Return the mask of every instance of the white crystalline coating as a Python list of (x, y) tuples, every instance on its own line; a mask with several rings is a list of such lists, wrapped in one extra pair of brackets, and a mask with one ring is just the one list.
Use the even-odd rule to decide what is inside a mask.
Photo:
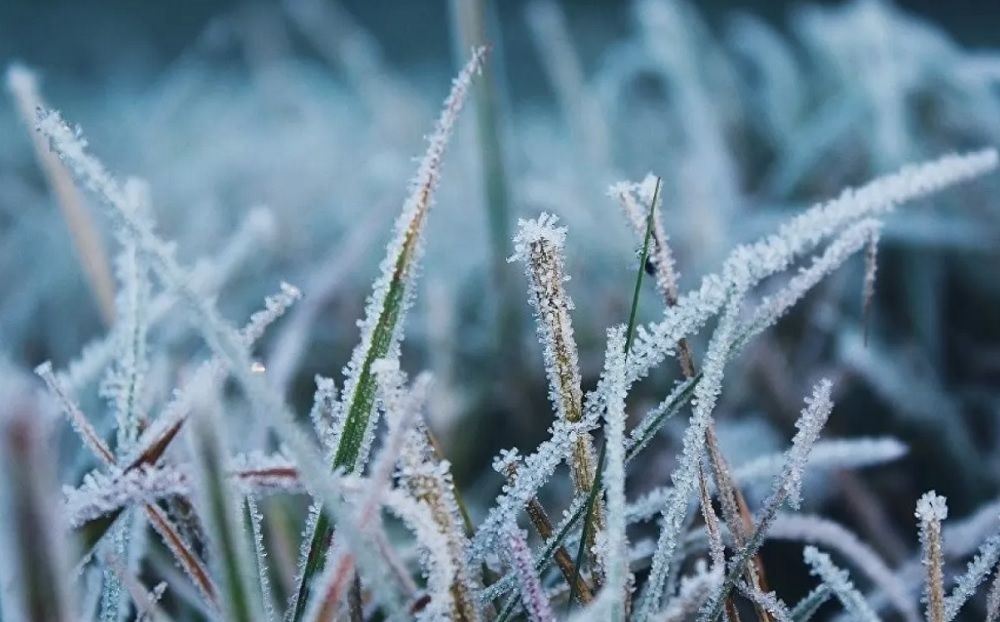
[(605, 560), (605, 586), (611, 606), (611, 617), (618, 620), (624, 617), (623, 602), (629, 574), (627, 550), (625, 492), (625, 397), (625, 330), (622, 325), (608, 330), (606, 356), (608, 363), (610, 388), (609, 392), (605, 426), (607, 447), (604, 483), (607, 492), (606, 549), (603, 556)]
[(542, 345), (545, 367), (549, 382), (549, 398), (556, 410), (558, 419), (573, 422), (581, 418), (582, 392), (577, 350), (570, 313), (574, 304), (564, 289), (564, 282), (568, 280), (564, 264), (565, 227), (556, 227), (557, 217), (543, 213), (539, 218), (530, 220), (520, 219), (514, 241), (515, 254), (507, 261), (520, 260), (525, 264), (525, 271), (530, 283), (529, 302), (536, 316), (536, 328), (539, 340)]
[[(273, 215), (265, 208), (255, 208), (232, 236), (227, 240), (219, 253), (209, 259), (199, 262), (191, 272), (191, 288), (207, 296), (219, 288), (273, 232)], [(116, 344), (120, 339), (120, 327), (116, 324), (107, 335), (91, 342), (84, 346), (80, 355), (69, 364), (64, 372), (57, 373), (58, 377), (69, 393), (74, 394), (92, 380), (113, 358)], [(148, 323), (151, 327), (168, 314), (178, 298), (170, 291), (158, 294), (149, 304)]]
[(451, 619), (453, 597), (451, 587), (457, 571), (450, 553), (447, 536), (434, 519), (431, 508), (396, 489), (386, 495), (386, 508), (400, 518), (415, 535), (422, 553), (420, 558), (427, 584), (427, 591), (430, 596), (430, 602), (415, 618), (421, 621), (444, 622)]
[(768, 532), (768, 538), (800, 541), (815, 545), (820, 545), (837, 552), (847, 559), (854, 567), (864, 573), (871, 581), (885, 592), (889, 600), (905, 619), (911, 622), (918, 622), (921, 616), (912, 599), (907, 585), (894, 573), (871, 547), (862, 541), (852, 532), (838, 523), (818, 516), (799, 514), (779, 514)]
[[(617, 199), (624, 212), (640, 245), (644, 242), (650, 208), (654, 199), (658, 178), (649, 172), (641, 183), (620, 182), (611, 186), (608, 191), (609, 196)], [(678, 286), (679, 276), (668, 237), (661, 218), (656, 214), (660, 211), (662, 200), (658, 198), (652, 219), (651, 242), (649, 260), (655, 268), (656, 285), (662, 296), (669, 305), (674, 304), (678, 297)]]
[(764, 592), (756, 586), (741, 581), (738, 585), (739, 590), (750, 600), (769, 614), (778, 622), (792, 622), (792, 618), (788, 609), (784, 602), (779, 598), (775, 592)]
[(522, 601), (529, 620), (533, 622), (547, 622), (555, 620), (548, 598), (533, 565), (531, 553), (526, 540), (527, 535), (525, 531), (519, 528), (515, 522), (511, 522), (506, 526), (507, 546), (503, 552), (512, 571), (518, 581)]
[(41, 377), (50, 391), (58, 401), (62, 410), (69, 420), (73, 428), (92, 452), (103, 462), (107, 465), (113, 465), (115, 460), (113, 454), (104, 441), (87, 419), (76, 403), (69, 397), (61, 383), (53, 374), (51, 362), (47, 361), (35, 367), (35, 373)]
[(543, 213), (536, 219), (518, 219), (518, 230), (513, 239), (514, 247), (514, 254), (507, 258), (508, 263), (516, 261), (528, 262), (532, 261), (533, 247), (540, 244), (559, 251), (564, 250), (567, 228), (563, 226), (557, 226), (558, 217), (547, 213)]
[(65, 511), (71, 526), (77, 527), (84, 523), (132, 503), (153, 503), (162, 498), (175, 495), (187, 495), (190, 491), (189, 475), (179, 469), (166, 469), (144, 466), (116, 476), (98, 472), (92, 472), (87, 474), (78, 488), (65, 487), (63, 491), (65, 498)]
[(250, 519), (255, 555), (255, 560), (264, 613), (268, 622), (273, 622), (276, 618), (275, 608), (272, 595), (266, 550), (262, 525), (263, 521), (263, 516), (253, 495), (247, 495), (246, 502)]
[(310, 419), (323, 447), (330, 453), (334, 452), (338, 441), (337, 431), (342, 428), (342, 405), (337, 398), (338, 394), (334, 380), (317, 374), (314, 379), (316, 386), (312, 406), (310, 410)]
[(942, 521), (946, 519), (948, 514), (947, 499), (930, 490), (919, 498), (916, 505), (915, 516), (918, 520), (919, 535), (921, 547), (921, 562), (925, 569), (925, 579), (922, 599), (926, 606), (926, 619), (942, 622), (944, 604), (942, 534)]
[(248, 323), (241, 331), (241, 335), (248, 347), (260, 339), (268, 327), (285, 314), (288, 309), (302, 297), (301, 291), (296, 287), (285, 282), (282, 282), (278, 293), (265, 298), (265, 308), (252, 314)]
[[(152, 503), (170, 496), (186, 496), (191, 494), (189, 465), (167, 466), (143, 465), (129, 471), (108, 473), (97, 471), (86, 474), (79, 487), (64, 487), (65, 509), (69, 521), (74, 527), (124, 507)], [(298, 493), (303, 490), (294, 464), (281, 455), (268, 455), (255, 452), (250, 454), (239, 454), (228, 461), (226, 469), (233, 485), (242, 492), (259, 496), (266, 495)]]
[[(904, 167), (900, 172), (877, 179), (858, 189), (846, 189), (839, 197), (816, 205), (779, 228), (778, 232), (749, 245), (740, 246), (730, 254), (720, 273), (705, 277), (699, 289), (681, 296), (676, 306), (666, 310), (664, 319), (658, 323), (638, 327), (626, 370), (629, 384), (644, 376), (667, 355), (672, 353), (679, 340), (697, 330), (725, 304), (732, 286), (737, 285), (749, 288), (771, 274), (787, 269), (795, 259), (814, 248), (827, 237), (845, 231), (809, 268), (791, 279), (784, 295), (775, 297), (760, 307), (752, 325), (755, 330), (778, 317), (810, 287), (866, 240), (878, 223), (867, 216), (885, 213), (901, 203), (992, 170), (997, 166), (997, 151), (990, 149), (963, 155), (950, 155), (926, 163)], [(482, 559), (487, 556), (503, 521), (501, 515), (518, 511), (549, 477), (558, 463), (547, 459), (549, 454), (563, 445), (570, 431), (553, 425), (552, 437), (524, 460), (539, 467), (535, 477), (520, 476), (515, 487), (507, 486), (472, 542), (470, 559)], [(607, 381), (603, 373), (596, 389), (586, 395), (582, 431), (590, 431), (606, 409)]]
[(975, 556), (969, 562), (965, 573), (956, 580), (951, 594), (944, 599), (944, 622), (949, 622), (957, 616), (961, 608), (968, 600), (974, 596), (979, 585), (985, 580), (1000, 558), (1000, 534), (993, 534), (978, 549)]
[(934, 491), (929, 491), (920, 497), (916, 504), (915, 517), (919, 519), (922, 523), (935, 521), (941, 522), (947, 519), (948, 513), (947, 499), (939, 495)]
[[(445, 149), (467, 95), (473, 76), (480, 72), (487, 48), (480, 47), (473, 50), (472, 56), (455, 79), (433, 131), (427, 138), (427, 149), (410, 184), (410, 192), (395, 223), (394, 232), (380, 266), (380, 273), (367, 300), (364, 319), (359, 323), (361, 336), (344, 371), (343, 398), (347, 411), (358, 397), (364, 364), (373, 346), (373, 339), (376, 327), (382, 319), (390, 288), (394, 281), (403, 288), (403, 295), (386, 352), (385, 358), (398, 358), (406, 311), (412, 303), (414, 293), (412, 281), (418, 269), (425, 223), (440, 176), (441, 166)], [(359, 454), (355, 468), (366, 463), (369, 444), (365, 444)], [(365, 412), (369, 430), (373, 430), (377, 420)]]
[[(218, 358), (220, 366), (225, 363), (252, 406), (252, 412), (261, 424), (273, 428), (295, 457), (300, 477), (311, 493), (323, 503), (354, 551), (362, 576), (375, 582), (387, 572), (383, 558), (369, 552), (368, 543), (357, 536), (359, 528), (345, 504), (339, 478), (332, 476), (313, 440), (298, 426), (295, 415), (264, 377), (251, 371), (252, 360), (241, 335), (221, 317), (213, 301), (192, 288), (190, 273), (175, 259), (173, 247), (155, 234), (152, 222), (138, 217), (132, 211), (120, 187), (98, 160), (87, 153), (81, 136), (69, 128), (55, 112), (42, 112), (39, 127), (57, 153), (83, 183), (101, 198), (115, 226), (129, 230), (150, 262), (152, 268), (167, 289), (184, 302), (195, 321), (194, 325)], [(388, 585), (375, 596), (390, 598), (381, 602), (392, 611), (399, 608), (401, 599)], [(162, 526), (154, 525), (163, 534)]]
[[(535, 314), (537, 336), (543, 348), (543, 358), (549, 385), (549, 398), (556, 412), (556, 420), (577, 423), (582, 419), (582, 391), (577, 348), (570, 313), (574, 306), (564, 287), (564, 282), (568, 280), (564, 263), (565, 227), (556, 227), (557, 217), (544, 213), (537, 219), (527, 220), (521, 219), (514, 240), (515, 253), (509, 260), (520, 260), (524, 263), (526, 275), (529, 281), (529, 302)], [(594, 476), (594, 456), (589, 434), (581, 431), (567, 455), (576, 490), (579, 495), (587, 490)]]
[(678, 593), (669, 600), (664, 609), (658, 614), (657, 621), (662, 622), (688, 622), (693, 619), (713, 592), (717, 590), (721, 584), (723, 579), (722, 568), (711, 568), (702, 560), (698, 560), (695, 565), (693, 574), (681, 578)]
[[(811, 473), (815, 473), (819, 470), (857, 468), (880, 464), (898, 459), (906, 453), (906, 445), (891, 437), (884, 438), (864, 438), (822, 441), (815, 443), (809, 461)], [(782, 452), (766, 455), (749, 461), (733, 470), (734, 481), (739, 484), (744, 484), (771, 479), (779, 475), (784, 467), (786, 455)], [(646, 493), (627, 506), (627, 515), (629, 523), (653, 518), (661, 509), (669, 496), (671, 487), (665, 486)]]
[(519, 467), (522, 457), (517, 448), (502, 449), (492, 462), (492, 468), (498, 473), (505, 476), (512, 468), (519, 471)]
[(704, 435), (712, 421), (712, 413), (721, 391), (724, 368), (733, 342), (740, 302), (738, 292), (734, 294), (710, 342), (703, 366), (703, 376), (696, 386), (693, 401), (693, 412), (682, 441), (682, 453), (671, 477), (673, 487), (662, 512), (662, 525), (648, 580), (637, 607), (636, 616), (641, 620), (649, 620), (660, 608), (667, 576), (684, 522), (691, 496), (697, 485), (697, 471), (704, 452)]
[(861, 622), (879, 622), (879, 618), (864, 598), (853, 585), (848, 572), (837, 567), (833, 563), (828, 555), (819, 551), (816, 547), (808, 546), (804, 549), (803, 558), (810, 567), (811, 574), (818, 577), (822, 582), (828, 586), (841, 603), (848, 614)]
[[(146, 350), (149, 314), (148, 308), (151, 289), (148, 267), (144, 258), (139, 253), (136, 242), (127, 231), (122, 236), (127, 240), (116, 262), (117, 274), (121, 285), (116, 301), (116, 334), (119, 338), (116, 347), (117, 354), (100, 387), (100, 394), (110, 402), (115, 411), (117, 434), (116, 452), (120, 455), (130, 451), (139, 436), (143, 393), (148, 364)], [(125, 186), (127, 191), (132, 196), (137, 194), (136, 187), (146, 187), (135, 179)], [(144, 198), (133, 198), (133, 206), (138, 210), (146, 207)]]
[(676, 306), (665, 310), (664, 320), (641, 328), (629, 356), (629, 379), (640, 378), (672, 352), (680, 339), (698, 329), (724, 306), (730, 288), (740, 286), (749, 288), (767, 276), (787, 269), (796, 258), (816, 247), (821, 241), (856, 221), (889, 212), (897, 205), (996, 169), (998, 156), (993, 148), (961, 155), (947, 155), (935, 160), (903, 167), (899, 172), (881, 177), (857, 189), (846, 189), (836, 198), (816, 205), (781, 226), (777, 232), (752, 244), (742, 245), (732, 251), (719, 273), (706, 276), (698, 289), (681, 296)]
[(822, 379), (814, 388), (811, 396), (806, 399), (806, 405), (795, 425), (798, 430), (792, 441), (792, 446), (786, 456), (786, 473), (781, 482), (788, 497), (788, 504), (796, 510), (800, 506), (802, 481), (807, 461), (814, 445), (833, 408), (831, 397), (832, 383), (827, 379)]

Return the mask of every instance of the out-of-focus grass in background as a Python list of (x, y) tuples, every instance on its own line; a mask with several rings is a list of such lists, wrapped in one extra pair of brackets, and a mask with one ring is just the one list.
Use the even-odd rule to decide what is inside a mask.
[[(629, 316), (637, 242), (607, 189), (613, 181), (663, 176), (662, 220), (676, 255), (682, 293), (716, 270), (730, 247), (755, 239), (804, 206), (911, 162), (1000, 143), (1000, 8), (989, 2), (708, 3), (499, 1), (486, 3), (493, 105), (503, 176), (510, 222), (549, 210), (568, 226), (566, 269), (584, 393), (602, 370), (606, 327)], [(21, 61), (39, 72), (46, 101), (86, 128), (93, 150), (115, 171), (149, 181), (151, 212), (182, 260), (223, 254), (235, 259), (217, 294), (221, 312), (238, 324), (284, 279), (302, 288), (305, 300), (266, 336), (258, 353), (270, 379), (299, 413), (309, 410), (317, 374), (336, 377), (357, 339), (357, 326), (417, 153), (462, 49), (448, 2), (289, 0), (285, 2), (7, 2), (0, 3), (0, 62)], [(894, 435), (910, 445), (906, 458), (863, 477), (844, 471), (816, 486), (813, 508), (856, 528), (893, 563), (902, 561), (910, 548), (913, 499), (930, 487), (946, 493), (957, 516), (995, 499), (1000, 488), (1000, 215), (995, 178), (920, 203), (890, 219), (878, 248), (878, 281), (870, 313), (862, 312), (862, 262), (838, 271), (784, 321), (755, 341), (727, 379), (718, 430), (720, 442), (734, 465), (784, 445), (808, 388), (821, 374), (835, 379), (833, 436)], [(483, 177), (483, 119), (467, 115), (451, 144), (426, 237), (427, 255), (403, 346), (403, 368), (435, 373), (427, 416), (477, 519), (501, 484), (489, 463), (502, 446), (534, 447), (553, 420), (519, 267), (497, 262)], [(26, 370), (49, 358), (62, 369), (106, 329), (12, 98), (0, 98), (0, 355)], [(157, 403), (206, 351), (182, 319), (171, 314), (153, 329), (147, 403)], [(673, 425), (628, 472), (638, 491), (664, 484), (684, 426)], [(638, 385), (629, 404), (637, 411), (660, 400), (681, 374), (671, 366)], [(73, 484), (92, 462), (66, 434), (61, 475)], [(104, 434), (113, 419), (93, 383), (78, 397)], [(651, 284), (640, 296), (639, 321), (659, 318), (663, 304)], [(505, 304), (520, 321), (514, 337), (499, 329)], [(117, 252), (108, 222), (91, 210), (108, 249)], [(240, 446), (268, 441), (267, 432), (254, 428)], [(709, 339), (692, 337), (696, 360)], [(800, 588), (802, 577), (775, 575)], [(498, 289), (497, 270), (511, 286)]]

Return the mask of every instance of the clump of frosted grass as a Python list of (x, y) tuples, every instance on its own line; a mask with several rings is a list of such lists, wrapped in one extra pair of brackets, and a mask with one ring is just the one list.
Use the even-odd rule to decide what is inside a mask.
[[(478, 48), (453, 83), (399, 215), (360, 323), (360, 340), (345, 368), (340, 391), (331, 378), (319, 375), (308, 419), (289, 406), (253, 349), (304, 293), (284, 282), (241, 330), (229, 324), (210, 295), (232, 269), (188, 269), (156, 231), (149, 191), (139, 182), (120, 183), (91, 152), (81, 132), (52, 111), (41, 110), (37, 128), (59, 160), (44, 158), (54, 185), (68, 171), (105, 206), (119, 246), (119, 285), (111, 334), (65, 373), (43, 363), (35, 371), (99, 465), (53, 502), (44, 466), (37, 406), (31, 399), (14, 401), (2, 415), (4, 528), (3, 619), (75, 619), (92, 616), (80, 603), (96, 603), (102, 620), (155, 613), (166, 606), (226, 620), (443, 619), (464, 620), (554, 619), (559, 606), (569, 601), (582, 619), (714, 621), (744, 605), (778, 621), (806, 619), (831, 598), (857, 619), (877, 620), (876, 606), (857, 589), (849, 574), (811, 544), (822, 544), (869, 578), (907, 619), (915, 618), (910, 586), (850, 531), (825, 519), (792, 513), (810, 502), (805, 477), (831, 469), (871, 466), (899, 458), (907, 448), (895, 439), (818, 439), (833, 411), (832, 381), (815, 382), (797, 421), (790, 447), (780, 455), (763, 455), (730, 473), (720, 447), (710, 442), (728, 390), (727, 373), (741, 351), (853, 256), (864, 252), (862, 295), (865, 315), (874, 295), (875, 252), (883, 221), (896, 206), (986, 173), (998, 165), (995, 150), (947, 156), (886, 175), (798, 214), (767, 237), (735, 248), (717, 271), (683, 293), (665, 225), (658, 177), (611, 188), (642, 245), (664, 305), (661, 319), (635, 329), (636, 302), (628, 326), (607, 330), (604, 361), (595, 386), (586, 391), (566, 287), (571, 233), (548, 214), (520, 221), (512, 257), (525, 265), (553, 411), (547, 437), (533, 450), (504, 450), (494, 464), (507, 480), (500, 494), (470, 514), (447, 457), (426, 422), (428, 376), (408, 382), (400, 364), (406, 312), (414, 300), (426, 225), (440, 179), (444, 150), (486, 51)], [(930, 492), (917, 503), (928, 620), (951, 622), (1000, 559), (1000, 532), (986, 536), (948, 594), (946, 590), (945, 500)], [(175, 392), (153, 391), (160, 354), (155, 324), (180, 299), (212, 354), (188, 366)], [(783, 599), (784, 585), (763, 586), (753, 560), (767, 539), (806, 541), (803, 556), (817, 584), (807, 597), (791, 607)], [(630, 470), (666, 421), (691, 405), (667, 484), (629, 502)], [(685, 379), (641, 417), (632, 387), (671, 357), (681, 359)], [(112, 431), (94, 424), (77, 391), (102, 375)], [(771, 480), (771, 492), (746, 520), (731, 493), (738, 482)], [(142, 585), (156, 546), (166, 550), (183, 572), (170, 577), (175, 586)], [(726, 173), (710, 133), (688, 136), (690, 154), (711, 171)], [(87, 544), (77, 567), (96, 579), (74, 586), (62, 542), (69, 528)], [(298, 505), (307, 506), (297, 564), (283, 576), (274, 560), (297, 543), (282, 532), (303, 518)], [(697, 126), (709, 125), (702, 86), (687, 84), (682, 96)], [(716, 318), (704, 360), (696, 373), (686, 343)], [(678, 33), (685, 16), (650, 0), (642, 12)], [(690, 60), (657, 46), (659, 72), (682, 74)], [(702, 530), (690, 511), (697, 502), (708, 534), (708, 565), (696, 543)], [(242, 451), (252, 438), (274, 446), (265, 451)], [(588, 568), (567, 554), (575, 547), (591, 556)], [(988, 598), (988, 615), (996, 617), (999, 587)], [(764, 279), (777, 283), (765, 297), (755, 296)], [(595, 458), (591, 439), (603, 436), (602, 458)], [(716, 472), (714, 489), (705, 475), (706, 463)], [(646, 527), (659, 530), (651, 542), (640, 535)], [(572, 493), (559, 481), (565, 463)], [(537, 535), (519, 526), (527, 517)], [(141, 537), (150, 526), (159, 539)], [(714, 200), (727, 203), (727, 187)], [(636, 528), (656, 515), (659, 523)]]

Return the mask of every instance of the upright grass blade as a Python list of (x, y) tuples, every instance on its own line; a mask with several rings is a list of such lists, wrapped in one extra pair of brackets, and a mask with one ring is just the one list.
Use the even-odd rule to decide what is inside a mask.
[[(484, 65), (482, 78), (475, 85), (475, 107), (477, 131), (477, 144), (480, 157), (482, 182), (486, 205), (492, 254), (491, 261), (497, 308), (497, 332), (499, 352), (504, 363), (514, 366), (522, 354), (518, 349), (519, 321), (512, 281), (506, 268), (506, 255), (512, 222), (511, 195), (506, 169), (501, 119), (502, 105), (502, 92), (498, 75), (502, 75), (502, 55), (496, 54)], [(489, 41), (488, 20), (494, 16), (493, 0), (451, 0), (450, 5), (458, 50), (461, 55), (471, 47), (491, 46), (496, 44)]]
[[(570, 597), (567, 603), (567, 614), (572, 608), (572, 604), (574, 600), (584, 555), (586, 551), (589, 534), (592, 528), (593, 509), (601, 486), (607, 447), (606, 439), (602, 444), (593, 483), (588, 494), (580, 543), (576, 558), (576, 575), (570, 585)], [(645, 268), (649, 255), (650, 242), (652, 234), (655, 207), (659, 196), (662, 180), (658, 177), (647, 218), (643, 246), (638, 266), (625, 340), (624, 350), (626, 359), (630, 350), (634, 335), (639, 297)]]
[[(486, 54), (486, 49), (481, 47), (474, 50), (471, 58), (455, 80), (435, 128), (428, 140), (428, 147), (411, 187), (411, 192), (396, 223), (395, 233), (382, 264), (382, 274), (375, 284), (367, 306), (361, 342), (353, 353), (343, 391), (346, 414), (337, 449), (334, 453), (332, 468), (352, 472), (363, 465), (373, 433), (372, 413), (376, 394), (376, 379), (371, 365), (379, 359), (397, 357), (402, 333), (402, 318), (412, 297), (412, 278), (419, 260), (423, 230), (440, 174), (441, 162), (447, 142), (466, 97), (473, 75), (479, 72)], [(304, 614), (312, 580), (323, 566), (334, 528), (325, 511), (316, 521), (290, 608), (292, 621), (299, 622)]]
[(219, 606), (227, 620), (234, 622), (252, 622), (264, 619), (252, 577), (250, 558), (250, 544), (240, 520), (240, 506), (235, 500), (227, 476), (224, 461), (225, 450), (217, 396), (204, 384), (202, 402), (198, 406), (189, 435), (197, 474), (195, 496), (200, 518), (205, 527), (210, 551), (220, 580)]

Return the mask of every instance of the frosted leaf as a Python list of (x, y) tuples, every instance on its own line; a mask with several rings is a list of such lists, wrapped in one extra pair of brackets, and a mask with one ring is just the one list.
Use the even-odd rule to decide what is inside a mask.
[(441, 621), (453, 619), (453, 596), (451, 588), (455, 579), (456, 570), (446, 536), (434, 518), (433, 509), (407, 495), (403, 494), (397, 489), (387, 494), (387, 509), (402, 519), (416, 537), (422, 552), (421, 561), (427, 583), (427, 591), (431, 599), (426, 607), (416, 615), (416, 620)]
[[(71, 526), (77, 526), (128, 505), (152, 503), (169, 496), (186, 496), (190, 494), (190, 465), (160, 466), (143, 464), (121, 472), (106, 473), (98, 471), (86, 473), (79, 488), (64, 487), (65, 509)], [(293, 494), (303, 491), (296, 466), (281, 455), (267, 455), (255, 452), (251, 454), (239, 454), (228, 461), (226, 470), (231, 483), (241, 492), (254, 495)]]
[[(894, 438), (862, 438), (840, 440), (820, 441), (815, 444), (809, 459), (811, 474), (821, 469), (856, 468), (879, 464), (897, 459), (906, 453), (906, 446)], [(781, 452), (756, 458), (734, 469), (733, 476), (737, 484), (745, 484), (772, 479), (780, 474), (785, 464), (785, 453)], [(629, 523), (650, 519), (660, 511), (669, 496), (671, 487), (664, 486), (646, 493), (627, 506), (627, 515)]]
[[(265, 208), (254, 208), (237, 231), (227, 240), (218, 254), (196, 265), (190, 275), (190, 287), (203, 295), (213, 294), (259, 247), (260, 243), (272, 235), (274, 228), (274, 218)], [(114, 325), (108, 335), (87, 344), (77, 358), (69, 364), (66, 370), (56, 375), (70, 394), (76, 393), (113, 360), (116, 345), (121, 338), (119, 325)], [(160, 293), (149, 303), (148, 324), (153, 326), (166, 316), (176, 304), (178, 298), (170, 291)]]
[(264, 536), (262, 528), (263, 516), (253, 495), (248, 495), (245, 499), (250, 520), (256, 558), (256, 564), (264, 613), (268, 622), (275, 620), (275, 608), (271, 589), (266, 547), (264, 541)]
[(866, 248), (865, 259), (865, 267), (862, 292), (862, 311), (864, 326), (865, 341), (867, 342), (867, 338), (870, 320), (870, 312), (875, 292), (875, 285), (877, 266), (877, 249), (879, 238), (877, 232), (869, 238)]
[(1000, 617), (1000, 568), (994, 573), (994, 578), (989, 591), (987, 599), (987, 611), (986, 622), (996, 622)]
[(987, 577), (991, 569), (995, 566), (1000, 558), (1000, 534), (993, 534), (979, 548), (973, 559), (968, 563), (966, 571), (956, 581), (951, 593), (944, 600), (944, 616), (945, 622), (949, 622), (956, 618), (961, 608), (968, 600), (974, 596), (978, 587)]
[(811, 397), (806, 399), (806, 405), (796, 423), (797, 432), (792, 441), (792, 447), (786, 455), (786, 476), (782, 478), (781, 484), (785, 489), (790, 507), (797, 510), (801, 503), (801, 493), (802, 479), (811, 450), (816, 441), (832, 410), (833, 405), (830, 396), (832, 384), (828, 379), (822, 379), (814, 388)]
[(91, 472), (84, 476), (81, 486), (77, 488), (64, 488), (65, 510), (70, 526), (77, 527), (88, 521), (102, 516), (132, 503), (153, 503), (162, 498), (177, 495), (186, 495), (190, 492), (188, 476), (180, 470), (144, 466), (118, 475), (110, 475), (100, 472)]
[(49, 390), (59, 402), (62, 410), (69, 420), (74, 429), (92, 452), (107, 465), (114, 465), (115, 457), (104, 441), (87, 419), (75, 402), (68, 396), (61, 383), (53, 374), (51, 362), (46, 361), (35, 368), (35, 372), (43, 379)]
[[(141, 411), (145, 378), (148, 366), (146, 347), (148, 327), (148, 307), (151, 290), (146, 262), (139, 252), (135, 241), (125, 234), (126, 242), (117, 261), (117, 272), (121, 285), (116, 304), (117, 310), (116, 333), (121, 337), (116, 349), (118, 354), (100, 387), (100, 394), (110, 401), (115, 413), (117, 432), (116, 450), (120, 455), (130, 451), (138, 437), (141, 420), (145, 418)], [(144, 184), (130, 179), (125, 188), (127, 195), (131, 197), (130, 204), (137, 212), (148, 207)]]
[(778, 598), (775, 592), (763, 592), (757, 587), (741, 581), (738, 586), (740, 591), (752, 602), (772, 616), (778, 622), (792, 622), (792, 618), (785, 603)]
[(241, 335), (247, 347), (251, 346), (262, 337), (266, 329), (278, 319), (284, 315), (288, 308), (301, 299), (302, 295), (299, 289), (282, 281), (279, 293), (266, 297), (264, 309), (253, 313), (248, 323), (241, 331)]
[(606, 355), (609, 382), (608, 409), (605, 416), (606, 450), (606, 463), (603, 480), (607, 495), (606, 548), (604, 555), (605, 563), (605, 588), (611, 607), (611, 619), (623, 619), (625, 613), (623, 607), (626, 587), (629, 581), (629, 571), (627, 553), (625, 490), (625, 381), (625, 330), (622, 325), (608, 330)]
[(546, 622), (555, 620), (548, 598), (534, 569), (530, 550), (526, 541), (527, 534), (514, 523), (507, 524), (506, 533), (508, 538), (507, 545), (503, 552), (519, 584), (523, 604), (529, 620), (533, 622)]
[[(861, 437), (859, 438), (827, 440), (815, 442), (809, 457), (809, 473), (815, 473), (819, 470), (860, 468), (891, 462), (905, 455), (907, 451), (907, 446), (894, 437)], [(754, 459), (738, 467), (734, 472), (735, 479), (740, 482), (762, 479), (772, 477), (780, 473), (785, 458), (784, 454), (773, 454)]]
[(693, 619), (713, 592), (718, 588), (722, 581), (722, 568), (714, 568), (710, 569), (704, 560), (698, 560), (695, 564), (693, 574), (681, 578), (678, 593), (669, 600), (656, 619), (662, 622), (687, 622)]
[(912, 622), (918, 622), (921, 617), (911, 598), (908, 587), (886, 564), (872, 548), (863, 542), (853, 533), (840, 524), (818, 516), (795, 514), (778, 514), (768, 533), (768, 538), (794, 540), (816, 545), (822, 545), (841, 554), (854, 566), (870, 578), (874, 584), (883, 590), (892, 604), (902, 615), (905, 620)]
[(662, 524), (649, 576), (643, 593), (638, 603), (636, 615), (641, 620), (647, 620), (660, 609), (667, 576), (674, 554), (692, 494), (697, 486), (697, 472), (703, 456), (705, 432), (712, 423), (712, 413), (721, 390), (724, 369), (733, 341), (740, 304), (740, 293), (734, 293), (721, 320), (710, 342), (703, 366), (703, 374), (695, 389), (692, 415), (682, 440), (682, 453), (671, 476), (673, 486), (662, 512)]
[(948, 510), (946, 499), (931, 491), (921, 496), (916, 505), (915, 516), (918, 520), (921, 549), (921, 560), (926, 572), (922, 601), (926, 604), (926, 619), (933, 622), (944, 622), (944, 589), (943, 584), (942, 521), (947, 518)]
[[(534, 312), (538, 338), (543, 348), (544, 363), (549, 383), (549, 396), (559, 420), (576, 423), (582, 419), (582, 392), (577, 349), (570, 313), (574, 305), (565, 290), (564, 283), (570, 278), (565, 274), (564, 251), (566, 228), (556, 226), (557, 217), (544, 213), (534, 220), (520, 219), (514, 241), (515, 254), (508, 261), (519, 260), (523, 262), (529, 283), (529, 302)], [(577, 494), (586, 494), (593, 479), (595, 464), (591, 440), (588, 433), (579, 433), (568, 457)]]
[(879, 618), (862, 596), (856, 589), (850, 579), (847, 571), (841, 569), (834, 565), (829, 556), (812, 546), (806, 546), (803, 555), (812, 575), (819, 577), (822, 582), (828, 586), (841, 603), (846, 611), (855, 619), (864, 622), (878, 622)]
[(814, 388), (811, 397), (807, 398), (799, 424), (799, 431), (794, 438), (792, 446), (786, 453), (784, 467), (774, 481), (772, 492), (764, 502), (758, 516), (757, 525), (752, 535), (732, 556), (722, 588), (712, 599), (702, 612), (701, 620), (713, 620), (721, 614), (724, 600), (744, 572), (745, 566), (760, 548), (781, 507), (790, 496), (797, 493), (802, 470), (807, 460), (813, 444), (832, 407), (829, 396), (831, 385), (827, 380), (821, 380)]
[[(394, 232), (380, 266), (380, 273), (367, 300), (364, 319), (360, 324), (360, 340), (344, 370), (343, 398), (346, 412), (344, 431), (352, 436), (341, 434), (340, 443), (346, 455), (351, 456), (350, 470), (363, 466), (368, 456), (346, 445), (359, 445), (377, 423), (376, 417), (371, 416), (374, 403), (374, 386), (370, 366), (377, 358), (398, 358), (406, 313), (414, 296), (413, 280), (418, 269), (423, 245), (423, 231), (439, 179), (445, 149), (467, 95), (473, 76), (479, 72), (486, 53), (486, 48), (473, 49), (472, 56), (455, 79), (433, 131), (427, 139), (427, 149), (410, 184), (410, 192), (395, 223)], [(362, 427), (365, 431), (357, 435), (354, 427)]]
[(768, 276), (787, 269), (793, 260), (816, 247), (821, 241), (857, 221), (889, 212), (897, 205), (993, 170), (997, 165), (997, 153), (993, 148), (963, 155), (949, 155), (920, 164), (905, 166), (897, 173), (881, 177), (857, 189), (846, 189), (836, 198), (816, 205), (781, 226), (777, 232), (748, 245), (741, 245), (732, 251), (723, 266), (721, 272), (704, 277), (699, 288), (680, 297), (676, 306), (667, 309), (661, 321), (647, 326), (638, 333), (629, 358), (628, 375), (631, 380), (643, 377), (666, 356), (672, 353), (680, 339), (698, 329), (725, 304), (730, 288), (737, 286), (749, 288)]
[(337, 397), (337, 392), (334, 380), (317, 374), (315, 378), (316, 389), (310, 414), (310, 419), (323, 447), (329, 452), (334, 452), (338, 439), (336, 433), (342, 425), (342, 406)]
[(657, 178), (650, 172), (641, 183), (618, 182), (609, 189), (608, 194), (618, 200), (626, 215), (634, 234), (641, 244), (644, 240), (649, 209), (656, 209), (652, 218), (651, 243), (649, 261), (654, 268), (657, 287), (668, 306), (675, 304), (678, 298), (678, 285), (679, 277), (668, 237), (662, 223), (662, 219), (656, 214), (661, 210), (660, 200), (655, 207), (652, 204), (656, 190)]

